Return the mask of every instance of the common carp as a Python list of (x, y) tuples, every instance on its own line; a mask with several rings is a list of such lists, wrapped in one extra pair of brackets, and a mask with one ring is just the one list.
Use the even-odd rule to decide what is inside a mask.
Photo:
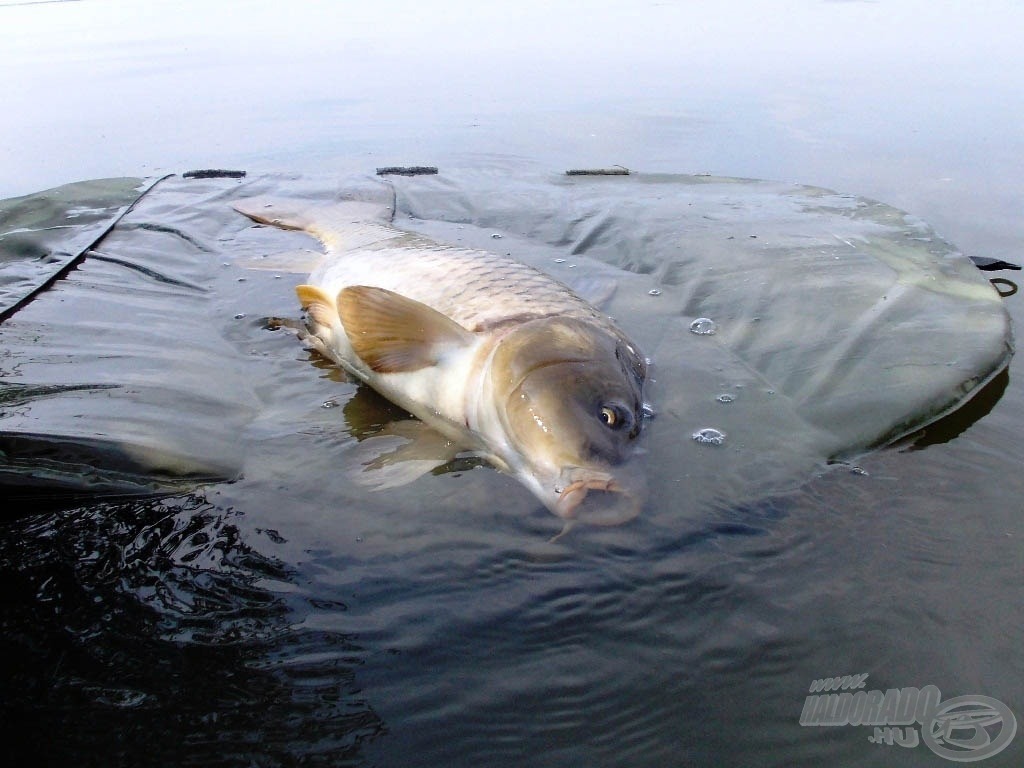
[(563, 519), (610, 525), (624, 522), (637, 515), (644, 501), (642, 475), (632, 462), (644, 421), (643, 391), (648, 372), (647, 361), (635, 343), (606, 315), (557, 280), (508, 256), (441, 244), (393, 226), (389, 208), (356, 201), (317, 206), (249, 200), (235, 208), (258, 223), (307, 232), (322, 241), (326, 253), (297, 293), (306, 318), (310, 342), (327, 358), (395, 404), (413, 414), (464, 451), (477, 455), (525, 485), (547, 508)]

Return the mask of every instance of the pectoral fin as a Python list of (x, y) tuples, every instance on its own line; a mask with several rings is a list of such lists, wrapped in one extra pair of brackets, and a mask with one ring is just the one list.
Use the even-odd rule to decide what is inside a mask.
[(308, 313), (307, 329), (299, 334), (300, 338), (323, 356), (340, 364), (333, 350), (333, 340), (339, 324), (339, 319), (334, 299), (318, 287), (310, 285), (300, 285), (295, 288), (302, 307)]
[(310, 285), (298, 285), (295, 290), (301, 305), (313, 321), (329, 329), (333, 328), (338, 318), (338, 313), (335, 300), (318, 287)]
[(379, 373), (411, 372), (435, 364), (446, 354), (473, 344), (473, 334), (451, 319), (426, 305), (386, 289), (368, 286), (350, 286), (340, 291), (337, 301), (337, 312), (354, 351), (371, 369)]

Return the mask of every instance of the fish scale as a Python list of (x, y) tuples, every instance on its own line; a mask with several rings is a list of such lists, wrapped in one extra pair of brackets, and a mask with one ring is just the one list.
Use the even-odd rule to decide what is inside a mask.
[[(366, 285), (388, 289), (430, 306), (471, 331), (494, 327), (515, 319), (560, 315), (597, 323), (609, 329), (613, 327), (607, 317), (572, 292), (568, 287), (534, 268), (508, 257), (483, 251), (443, 246), (397, 230), (381, 227), (393, 236), (382, 242), (360, 244), (354, 248), (327, 249), (342, 258), (327, 258), (309, 279), (333, 296), (347, 285)], [(345, 232), (335, 233), (341, 243), (345, 243)], [(396, 239), (400, 241), (397, 246), (389, 242)]]
[(471, 331), (505, 324), (509, 319), (558, 315), (582, 319), (618, 332), (608, 318), (555, 279), (512, 258), (489, 252), (439, 244), (422, 236), (396, 228), (390, 223), (391, 210), (378, 204), (359, 201), (346, 201), (297, 211), (274, 201), (248, 208), (245, 214), (260, 222), (289, 229), (304, 230), (317, 237), (325, 245), (326, 256), (310, 276), (310, 281), (334, 296), (347, 285), (365, 285), (389, 289), (430, 306)]

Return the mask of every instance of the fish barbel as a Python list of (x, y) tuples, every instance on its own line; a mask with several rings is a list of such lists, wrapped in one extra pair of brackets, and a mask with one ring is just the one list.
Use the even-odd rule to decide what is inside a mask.
[(644, 500), (642, 476), (630, 464), (643, 423), (643, 389), (647, 376), (647, 362), (635, 344), (604, 314), (554, 278), (514, 259), (484, 251), (443, 245), (391, 225), (389, 208), (356, 201), (316, 206), (248, 200), (235, 208), (258, 223), (308, 232), (322, 241), (326, 253), (305, 284), (296, 288), (313, 345), (342, 368), (452, 441), (521, 481), (553, 512), (564, 519), (609, 525), (624, 522), (637, 515)]

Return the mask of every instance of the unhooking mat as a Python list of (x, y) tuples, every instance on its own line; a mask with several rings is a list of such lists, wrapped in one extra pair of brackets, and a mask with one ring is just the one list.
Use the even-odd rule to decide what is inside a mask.
[[(301, 466), (321, 483), (346, 457), (346, 447), (400, 414), (338, 374), (278, 327), (300, 315), (292, 288), (305, 277), (296, 270), (315, 260), (320, 246), (305, 234), (255, 226), (231, 209), (232, 202), (249, 196), (294, 197), (320, 202), (352, 197), (395, 204), (395, 224), (441, 241), (512, 254), (574, 287), (611, 277), (617, 287), (604, 306), (653, 361), (652, 418), (644, 436), (653, 504), (736, 504), (804, 482), (816, 468), (901, 439), (960, 407), (1004, 370), (1012, 353), (1011, 323), (998, 294), (972, 263), (923, 223), (884, 204), (805, 186), (749, 180), (671, 175), (509, 177), (506, 173), (476, 170), (407, 177), (329, 179), (304, 177), (119, 179), (80, 183), (0, 203), (0, 483), (10, 499), (168, 492)], [(459, 479), (466, 484), (500, 484), (530, 504), (528, 492), (496, 473), (472, 472)], [(338, 479), (330, 494), (356, 502), (366, 491)]]

